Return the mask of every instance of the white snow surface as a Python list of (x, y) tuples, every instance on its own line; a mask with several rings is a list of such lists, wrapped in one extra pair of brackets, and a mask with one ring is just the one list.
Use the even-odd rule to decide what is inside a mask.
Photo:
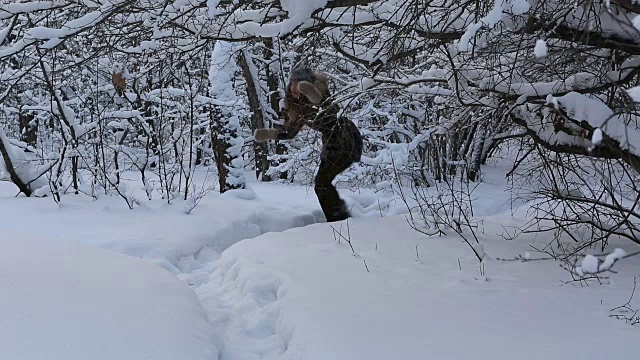
[[(617, 287), (590, 287), (558, 286), (563, 272), (550, 263), (532, 262), (502, 262), (494, 259), (515, 251), (494, 235), (505, 218), (488, 219), (489, 231), (482, 238), (492, 259), (486, 259), (487, 276), (480, 276), (477, 263), (467, 245), (452, 236), (428, 238), (419, 236), (406, 225), (402, 216), (380, 219), (362, 219), (351, 222), (350, 233), (355, 256), (346, 241), (336, 242), (329, 224), (318, 224), (281, 233), (271, 233), (235, 244), (223, 253), (208, 283), (197, 290), (219, 336), (223, 338), (222, 358), (251, 358), (252, 354), (268, 353), (266, 358), (295, 359), (568, 359), (580, 348), (580, 359), (631, 358), (638, 329), (610, 320), (605, 313), (618, 301), (624, 302), (624, 293), (615, 294)], [(589, 340), (597, 328), (599, 341)], [(523, 249), (523, 244), (511, 244), (512, 247)]]
[(536, 42), (534, 49), (534, 55), (538, 58), (542, 58), (547, 56), (548, 49), (545, 41), (539, 38)]
[(282, 8), (288, 15), (286, 19), (278, 23), (272, 23), (262, 24), (257, 21), (244, 22), (237, 27), (240, 33), (257, 34), (261, 36), (272, 36), (283, 35), (289, 33), (309, 20), (314, 11), (322, 8), (327, 5), (328, 0), (307, 0), (303, 1), (297, 0), (281, 0), (280, 4)]
[(88, 359), (123, 360), (132, 359), (214, 359), (217, 355), (217, 349), (212, 341), (211, 328), (197, 299), (189, 287), (161, 268), (129, 257), (67, 241), (12, 234), (3, 227), (0, 241), (0, 358), (8, 360), (26, 360), (47, 359), (51, 360)]
[(609, 269), (618, 261), (622, 259), (627, 256), (627, 254), (623, 249), (617, 248), (614, 251), (606, 256), (604, 261), (600, 264), (599, 269), (600, 271), (604, 271)]
[(622, 149), (627, 149), (635, 155), (640, 155), (640, 149), (637, 144), (640, 144), (640, 129), (634, 126), (626, 125), (625, 121), (632, 117), (635, 121), (635, 115), (624, 114), (620, 115), (616, 114), (605, 104), (601, 101), (576, 92), (572, 92), (560, 97), (547, 96), (547, 103), (551, 103), (565, 110), (568, 117), (574, 120), (581, 121), (585, 121), (590, 125), (600, 129), (600, 136), (606, 135), (619, 142)]
[(593, 133), (591, 140), (594, 145), (596, 145), (598, 144), (602, 141), (603, 137), (602, 130), (598, 128), (596, 128)]
[[(631, 98), (634, 102), (640, 102), (640, 86), (636, 87), (634, 87), (630, 89), (627, 90), (627, 92)], [(637, 17), (640, 18), (640, 16)]]
[[(539, 260), (531, 246), (543, 247), (550, 239), (533, 235), (506, 242), (499, 234), (528, 220), (527, 205), (511, 214), (502, 172), (487, 172), (478, 190), (475, 212), (481, 221), (478, 249), (484, 254), (484, 276), (472, 250), (458, 236), (427, 237), (409, 228), (402, 212), (402, 202), (381, 192), (340, 190), (355, 215), (349, 222), (326, 224), (311, 187), (250, 182), (248, 189), (207, 195), (190, 214), (184, 214), (185, 201), (143, 200), (145, 193), (130, 172), (125, 177), (142, 205), (130, 211), (118, 196), (101, 196), (97, 201), (84, 196), (65, 195), (60, 207), (49, 199), (16, 197), (14, 187), (0, 182), (0, 286), (0, 352), (3, 359), (149, 359), (489, 359), (494, 360), (571, 359), (579, 348), (580, 359), (632, 359), (639, 328), (608, 317), (610, 309), (627, 302), (638, 266), (636, 257), (615, 262), (634, 249), (623, 242), (605, 263), (617, 271), (605, 285), (574, 286), (568, 274), (553, 262)], [(344, 239), (336, 240), (332, 227), (351, 240), (352, 248)], [(533, 261), (497, 261), (519, 256)]]
[(585, 256), (582, 260), (581, 265), (581, 271), (584, 273), (597, 273), (599, 264), (598, 259), (594, 256), (589, 254)]

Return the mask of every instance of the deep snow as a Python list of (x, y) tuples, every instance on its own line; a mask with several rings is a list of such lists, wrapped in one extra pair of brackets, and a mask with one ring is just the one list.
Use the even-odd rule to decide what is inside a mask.
[(452, 236), (427, 238), (409, 229), (401, 216), (381, 219), (357, 219), (351, 223), (350, 233), (355, 256), (346, 241), (336, 242), (329, 224), (319, 224), (239, 242), (224, 252), (208, 283), (196, 290), (216, 329), (217, 336), (224, 338), (223, 359), (252, 358), (250, 354), (281, 359), (571, 359), (579, 351), (581, 359), (634, 359), (633, 346), (638, 337), (638, 329), (607, 317), (610, 309), (625, 302), (632, 285), (629, 275), (637, 264), (621, 264), (625, 276), (616, 277), (610, 285), (581, 287), (562, 283), (568, 279), (566, 272), (549, 262), (504, 262), (495, 258), (525, 254), (532, 239), (507, 243), (496, 235), (504, 223), (503, 217), (486, 218), (482, 239), (487, 253), (484, 276), (480, 275), (478, 264), (468, 246)]
[[(478, 263), (469, 247), (456, 236), (428, 237), (411, 230), (402, 214), (402, 201), (367, 189), (356, 193), (342, 190), (356, 217), (345, 223), (324, 224), (312, 188), (288, 185), (251, 183), (251, 189), (219, 195), (211, 192), (190, 214), (184, 214), (184, 202), (176, 200), (170, 205), (158, 198), (130, 211), (119, 197), (104, 196), (95, 201), (83, 196), (66, 195), (60, 207), (48, 199), (14, 198), (14, 188), (0, 182), (0, 230), (24, 235), (3, 236), (2, 248), (13, 249), (3, 262), (11, 259), (13, 271), (0, 270), (4, 280), (18, 290), (13, 300), (14, 322), (0, 322), (0, 333), (10, 334), (19, 323), (22, 336), (31, 336), (29, 348), (13, 346), (14, 359), (23, 359), (30, 348), (50, 349), (47, 359), (93, 358), (86, 353), (110, 347), (109, 358), (156, 358), (158, 349), (170, 348), (174, 359), (214, 358), (217, 350), (221, 359), (542, 359), (568, 359), (632, 358), (639, 328), (609, 317), (609, 310), (629, 299), (633, 275), (637, 275), (638, 260), (632, 257), (615, 265), (618, 271), (607, 284), (583, 287), (571, 282), (568, 274), (551, 261), (501, 261), (497, 258), (532, 257), (530, 245), (546, 243), (548, 238), (531, 236), (508, 242), (498, 235), (507, 227), (522, 224), (528, 217), (526, 205), (513, 214), (502, 176), (488, 172), (477, 190), (476, 213), (481, 216), (480, 240), (486, 253), (484, 275), (480, 274)], [(106, 326), (94, 326), (78, 335), (79, 327), (57, 316), (83, 320), (87, 328), (92, 318), (112, 324), (125, 320), (118, 333)], [(69, 245), (66, 240), (126, 254), (130, 257)], [(333, 227), (351, 239), (355, 254), (343, 239), (336, 242)], [(55, 272), (56, 266), (75, 269), (70, 273)], [(20, 301), (37, 291), (36, 302)], [(57, 291), (58, 299), (45, 300), (60, 288), (74, 291)], [(138, 347), (122, 347), (122, 337)], [(127, 349), (137, 349), (137, 357), (128, 357)], [(64, 350), (51, 348), (52, 344), (68, 344)], [(81, 279), (67, 287), (68, 277)], [(119, 317), (125, 302), (126, 319)], [(18, 285), (29, 277), (29, 287)]]
[(127, 256), (58, 239), (53, 241), (32, 236), (27, 237), (9, 232), (4, 227), (0, 239), (0, 358), (8, 360), (79, 359), (131, 360), (136, 359), (214, 359), (217, 355), (217, 349), (212, 341), (211, 328), (197, 299), (189, 287), (161, 268)]

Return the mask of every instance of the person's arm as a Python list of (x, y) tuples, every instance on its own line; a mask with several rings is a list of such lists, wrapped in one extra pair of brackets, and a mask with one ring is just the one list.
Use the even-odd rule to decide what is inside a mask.
[(254, 135), (255, 141), (260, 142), (264, 142), (270, 140), (290, 140), (296, 137), (299, 132), (301, 131), (305, 124), (305, 122), (300, 122), (300, 123), (293, 125), (291, 123), (287, 123), (281, 128), (273, 128), (269, 129), (265, 128), (256, 130)]
[(255, 141), (260, 142), (271, 140), (289, 140), (295, 138), (305, 125), (309, 125), (313, 129), (323, 129), (332, 125), (326, 122), (335, 122), (335, 116), (327, 117), (323, 115), (319, 116), (317, 105), (321, 103), (329, 95), (327, 78), (324, 74), (306, 69), (297, 69), (292, 74), (286, 92), (284, 109), (285, 117), (284, 126), (279, 129), (257, 129), (254, 135)]
[(301, 116), (301, 109), (303, 104), (293, 98), (287, 97), (285, 101), (286, 105), (285, 111), (286, 117), (284, 124), (281, 128), (263, 129), (256, 130), (254, 137), (257, 142), (262, 142), (270, 140), (290, 140), (296, 137), (296, 136), (307, 123), (302, 114)]

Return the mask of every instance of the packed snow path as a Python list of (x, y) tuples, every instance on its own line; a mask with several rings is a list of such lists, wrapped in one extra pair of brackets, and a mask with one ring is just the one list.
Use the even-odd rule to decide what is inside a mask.
[[(214, 245), (202, 247), (192, 254), (180, 257), (174, 264), (163, 264), (193, 288), (208, 315), (210, 323), (215, 330), (215, 339), (220, 359), (279, 359), (298, 355), (286, 354), (294, 330), (279, 322), (280, 316), (279, 300), (286, 292), (279, 277), (274, 276), (267, 271), (243, 271), (240, 277), (240, 267), (235, 265), (235, 261), (221, 260), (220, 256), (227, 248), (244, 240), (258, 239), (262, 235), (271, 233), (276, 236), (290, 230), (318, 223), (325, 223), (325, 218), (320, 209), (313, 203), (316, 198), (299, 196), (294, 211), (257, 211), (241, 219), (235, 220), (213, 234), (207, 242)], [(352, 211), (360, 216), (372, 216), (379, 217), (382, 213), (393, 213), (401, 210), (388, 205), (389, 199), (381, 201), (388, 206), (382, 211), (379, 198), (366, 194), (351, 194), (345, 198), (351, 206)], [(270, 201), (278, 203), (279, 192), (268, 194)], [(346, 222), (323, 225), (327, 227), (342, 227)], [(288, 201), (297, 201), (289, 198)]]
[[(276, 330), (279, 312), (277, 300), (282, 297), (279, 280), (266, 273), (257, 272), (238, 277), (240, 270), (231, 263), (219, 260), (221, 253), (217, 247), (204, 247), (194, 255), (182, 257), (176, 264), (180, 272), (177, 276), (192, 286), (208, 316), (210, 324), (214, 327), (216, 345), (220, 353), (219, 359), (277, 359), (284, 355), (291, 335), (290, 331)], [(324, 221), (321, 211), (313, 214), (298, 215), (291, 218), (274, 218), (265, 214), (254, 214), (243, 220), (233, 222), (229, 227), (218, 232), (215, 236), (218, 240), (214, 241), (225, 248), (242, 240), (247, 240), (271, 232), (279, 232)], [(242, 287), (242, 291), (238, 293), (238, 287)]]

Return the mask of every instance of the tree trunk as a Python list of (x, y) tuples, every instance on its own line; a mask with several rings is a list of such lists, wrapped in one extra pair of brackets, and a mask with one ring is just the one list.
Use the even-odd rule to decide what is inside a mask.
[(230, 159), (226, 156), (229, 145), (225, 142), (225, 138), (222, 132), (222, 126), (216, 121), (214, 112), (212, 110), (211, 115), (211, 139), (214, 162), (215, 160), (218, 176), (220, 194), (228, 190), (227, 185), (227, 177), (229, 172), (228, 167), (230, 164)]
[(237, 131), (229, 129), (222, 120), (221, 114), (214, 110), (211, 113), (211, 135), (213, 155), (218, 172), (218, 176), (220, 193), (223, 193), (229, 190), (243, 188), (245, 185), (234, 185), (229, 182), (229, 174), (234, 175), (231, 171), (233, 158), (229, 153), (229, 149), (232, 147), (230, 141), (238, 136)]
[(483, 159), (482, 154), (485, 144), (486, 139), (485, 138), (486, 131), (484, 126), (479, 126), (478, 130), (474, 138), (474, 143), (470, 159), (468, 174), (468, 180), (473, 182), (477, 181), (477, 178), (480, 171), (480, 167)]
[(29, 113), (25, 113), (21, 111), (19, 114), (20, 139), (24, 142), (30, 146), (35, 147), (37, 144), (37, 129), (38, 131), (37, 122), (32, 121), (35, 119), (34, 115)]
[(204, 127), (200, 127), (197, 131), (198, 133), (196, 151), (196, 156), (195, 165), (201, 165), (206, 164), (205, 159), (205, 150), (206, 146), (205, 137), (206, 132)]
[[(244, 78), (247, 84), (247, 94), (250, 108), (252, 113), (251, 122), (252, 131), (265, 127), (264, 116), (259, 97), (257, 87), (260, 84), (255, 82), (245, 52), (241, 52), (238, 57), (238, 61), (241, 67)], [(270, 177), (267, 173), (269, 168), (268, 153), (268, 147), (266, 143), (260, 143), (254, 142), (255, 163), (256, 175), (259, 180), (262, 174), (262, 181), (271, 181)]]
[[(277, 73), (272, 72), (269, 66), (266, 66), (266, 72), (267, 84), (269, 92), (269, 100), (272, 111), (280, 117), (280, 97), (278, 93), (279, 82), (277, 77)], [(274, 39), (270, 38), (264, 41), (266, 50), (265, 53), (265, 58), (272, 58), (275, 54), (273, 40)], [(287, 146), (281, 142), (277, 142), (275, 151), (277, 155), (283, 155), (287, 154), (288, 150)], [(286, 180), (288, 177), (288, 171), (282, 171), (279, 175), (280, 180)], [(286, 160), (280, 160), (280, 164), (286, 162)]]
[(32, 193), (32, 190), (27, 183), (26, 185), (16, 172), (10, 156), (8, 146), (12, 146), (6, 142), (8, 142), (3, 130), (0, 128), (0, 152), (4, 161), (5, 167), (9, 173), (11, 181), (18, 187), (18, 189), (28, 197), (30, 197)]

